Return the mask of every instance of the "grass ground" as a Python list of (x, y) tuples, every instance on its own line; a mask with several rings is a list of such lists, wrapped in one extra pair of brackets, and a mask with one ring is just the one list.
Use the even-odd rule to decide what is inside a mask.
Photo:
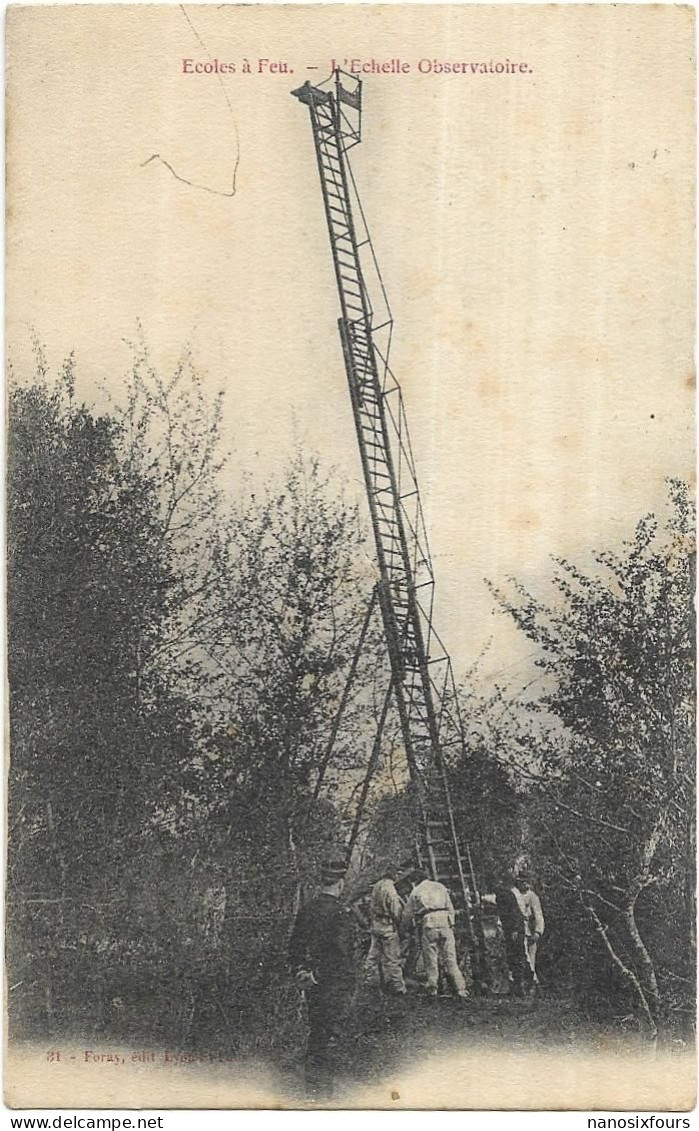
[[(417, 993), (410, 993), (403, 998), (385, 997), (364, 987), (357, 998), (354, 1029), (346, 1035), (339, 1058), (341, 1086), (363, 1085), (385, 1078), (401, 1063), (417, 1061), (464, 1046), (489, 1048), (495, 1053), (499, 1047), (511, 1054), (548, 1050), (552, 1048), (576, 1050), (583, 1044), (601, 1049), (618, 1041), (624, 1034), (613, 1035), (608, 1028), (589, 1021), (572, 999), (543, 991), (531, 998), (519, 999), (509, 995), (470, 998), (466, 1003), (448, 996), (431, 999)], [(281, 1051), (279, 1066), (290, 1084), (301, 1087), (303, 1076), (303, 1047)]]
[[(334, 1106), (353, 1108), (547, 1109), (687, 1110), (693, 1101), (695, 1064), (690, 1043), (669, 1038), (661, 1049), (652, 1049), (607, 1012), (595, 1021), (586, 1016), (571, 996), (549, 991), (527, 1001), (501, 995), (462, 1002), (448, 997), (431, 1000), (415, 992), (404, 999), (383, 998), (363, 986), (357, 999), (354, 1026), (348, 1027), (340, 1048)], [(307, 1029), (297, 988), (281, 983), (270, 996), (279, 1004), (274, 1026), (267, 1011), (258, 1010), (259, 1034), (253, 1039), (240, 1033), (229, 1008), (229, 1028), (219, 1013), (217, 1027), (187, 1046), (175, 1041), (144, 1043), (135, 1037), (118, 1042), (97, 1035), (10, 1044), (5, 1069), (7, 1103), (20, 1107), (276, 1107), (314, 1107), (304, 1087), (304, 1054)], [(96, 1054), (110, 1053), (119, 1065), (95, 1063)], [(60, 1059), (46, 1059), (50, 1049), (60, 1049)]]

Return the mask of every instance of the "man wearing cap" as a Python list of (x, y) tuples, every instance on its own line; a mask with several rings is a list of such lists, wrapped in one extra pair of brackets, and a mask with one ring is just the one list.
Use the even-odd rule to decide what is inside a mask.
[(339, 1038), (346, 1030), (355, 984), (352, 928), (349, 913), (339, 900), (344, 886), (345, 864), (339, 860), (330, 860), (323, 866), (320, 893), (300, 910), (293, 929), (289, 946), (289, 959), (298, 984), (303, 988), (308, 1008), (309, 1037), (306, 1052), (306, 1082), (309, 1093), (322, 1097), (331, 1095), (337, 1066)]
[(455, 911), (448, 889), (440, 882), (429, 879), (426, 872), (420, 871), (416, 873), (417, 882), (406, 903), (401, 920), (401, 929), (404, 933), (415, 923), (421, 931), (421, 948), (426, 974), (426, 993), (434, 998), (438, 993), (439, 967), (441, 963), (456, 995), (464, 999), (468, 997), (465, 980), (457, 962), (454, 931)]
[(401, 945), (399, 935), (399, 929), (403, 907), (403, 903), (395, 887), (395, 874), (392, 869), (386, 869), (381, 877), (372, 889), (369, 908), (370, 918), (371, 946), (366, 960), (365, 973), (370, 984), (384, 989), (388, 992), (397, 995), (404, 995), (406, 990), (401, 963)]

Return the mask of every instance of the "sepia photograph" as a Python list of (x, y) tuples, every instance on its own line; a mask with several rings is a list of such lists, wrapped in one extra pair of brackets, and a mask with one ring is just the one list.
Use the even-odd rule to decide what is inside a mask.
[[(696, 985), (694, 353), (695, 36), (693, 8), (671, 5), (16, 4), (7, 9), (6, 445), (7, 671), (4, 1102), (11, 1108), (555, 1110), (687, 1112), (694, 1105)], [(682, 1115), (664, 1114), (664, 1127), (687, 1127)]]

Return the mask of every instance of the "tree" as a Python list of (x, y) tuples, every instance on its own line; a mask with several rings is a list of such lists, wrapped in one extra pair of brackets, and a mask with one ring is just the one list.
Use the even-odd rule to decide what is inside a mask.
[(504, 870), (510, 869), (522, 843), (520, 801), (515, 786), (507, 769), (494, 751), (468, 728), (462, 756), (452, 772), (450, 784), (457, 828), (462, 842), (469, 847), (478, 885), (481, 891), (492, 892), (495, 883)]
[[(316, 461), (298, 454), (273, 479), (240, 504), (233, 503), (224, 525), (228, 537), (220, 542), (219, 576), (211, 594), (212, 615), (199, 639), (207, 675), (197, 713), (197, 741), (164, 806), (160, 847), (176, 883), (180, 908), (212, 894), (224, 908), (215, 956), (199, 944), (187, 959), (200, 1009), (206, 999), (232, 1003), (246, 1022), (268, 1008), (272, 1012), (284, 990), (286, 940), (303, 888), (316, 883), (321, 858), (343, 843), (342, 812), (364, 767), (373, 736), (370, 719), (375, 665), (372, 637), (359, 662), (353, 693), (343, 715), (320, 791), (318, 787), (331, 733), (364, 618), (372, 581), (356, 506), (342, 499), (332, 470), (324, 472)], [(208, 1025), (200, 1016), (197, 1027)]]
[[(663, 526), (652, 514), (639, 521), (633, 538), (616, 554), (609, 551), (595, 554), (596, 572), (588, 573), (560, 558), (551, 581), (556, 600), (541, 600), (513, 581), (511, 594), (498, 596), (521, 630), (542, 649), (537, 663), (545, 678), (547, 688), (510, 735), (505, 758), (539, 798), (538, 831), (540, 845), (549, 857), (549, 877), (579, 906), (636, 1005), (650, 1035), (655, 1036), (668, 999), (661, 992), (658, 964), (664, 955), (652, 945), (668, 938), (663, 929), (678, 885), (686, 895), (680, 923), (687, 943), (691, 940), (693, 916), (694, 689), (693, 684), (694, 635), (692, 605), (694, 570), (693, 518), (686, 485), (670, 482), (671, 513)], [(687, 966), (666, 972), (677, 980), (687, 976)]]
[(78, 941), (123, 937), (143, 878), (142, 861), (150, 849), (169, 784), (190, 759), (195, 736), (193, 686), (200, 669), (185, 656), (195, 632), (213, 556), (202, 527), (217, 529), (213, 514), (216, 504), (214, 447), (219, 411), (209, 414), (193, 377), (182, 364), (170, 380), (161, 380), (142, 353), (136, 356), (125, 409), (100, 414), (76, 400), (72, 358), (53, 380), (38, 346), (33, 383), (11, 388), (8, 416), (8, 658), (11, 752), (9, 781), (10, 839), (7, 885), (15, 955), (54, 951), (38, 981), (62, 982), (60, 950), (75, 948)]
[(167, 673), (168, 679), (183, 688), (193, 702), (204, 694), (210, 677), (207, 653), (211, 626), (219, 624), (220, 612), (216, 599), (220, 581), (229, 563), (227, 548), (233, 530), (224, 517), (221, 478), (228, 458), (221, 452), (222, 391), (208, 396), (188, 348), (184, 349), (172, 372), (164, 375), (154, 366), (140, 326), (138, 339), (131, 345), (133, 355), (120, 400), (110, 400), (110, 412), (118, 432), (118, 451), (126, 473), (153, 483), (153, 505), (159, 526), (159, 550), (169, 564), (171, 574), (167, 616), (159, 620), (157, 633), (141, 640), (138, 659), (140, 677), (148, 678), (149, 672)]
[[(231, 806), (241, 798), (247, 811), (247, 824), (257, 827), (262, 844), (266, 828), (296, 885), (301, 877), (297, 852), (313, 825), (313, 796), (346, 676), (352, 660), (371, 587), (371, 574), (363, 551), (364, 539), (356, 508), (339, 497), (331, 474), (322, 473), (318, 463), (296, 454), (281, 478), (255, 494), (229, 522), (232, 534), (226, 546), (215, 594), (216, 617), (204, 647), (209, 659), (209, 692), (201, 752), (191, 767), (186, 789), (228, 826)], [(320, 797), (344, 802), (367, 755), (367, 721), (375, 664), (371, 642), (357, 672), (355, 692), (340, 726)]]
[[(9, 413), (8, 547), (9, 682), (12, 750), (11, 797), (18, 834), (13, 840), (12, 876), (23, 887), (65, 896), (69, 889), (111, 889), (114, 877), (123, 873), (123, 848), (149, 794), (144, 784), (160, 759), (170, 757), (169, 744), (180, 744), (187, 713), (174, 695), (154, 705), (155, 678), (149, 688), (150, 706), (144, 710), (139, 658), (169, 614), (172, 569), (161, 549), (162, 528), (158, 518), (153, 480), (125, 468), (118, 455), (118, 425), (66, 400), (59, 391), (37, 385), (12, 391)], [(167, 736), (163, 732), (163, 714), (168, 716)]]

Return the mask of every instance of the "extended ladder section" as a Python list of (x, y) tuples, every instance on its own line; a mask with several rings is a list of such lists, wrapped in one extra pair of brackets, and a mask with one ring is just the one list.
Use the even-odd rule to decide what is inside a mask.
[(476, 976), (484, 980), (484, 942), (478, 913), (473, 924), (470, 909), (478, 908), (478, 894), (468, 849), (460, 845), (449, 790), (445, 755), (462, 747), (462, 731), (451, 663), (432, 625), (434, 578), (401, 390), (389, 366), (392, 319), (347, 154), (361, 139), (361, 81), (336, 71), (327, 85), (305, 84), (293, 93), (309, 110), (340, 305), (339, 329), (373, 530), (379, 571), (379, 598), (392, 671), (392, 681), (410, 775), (416, 790), (421, 818), (417, 855), (432, 876), (446, 884), (463, 916)]

